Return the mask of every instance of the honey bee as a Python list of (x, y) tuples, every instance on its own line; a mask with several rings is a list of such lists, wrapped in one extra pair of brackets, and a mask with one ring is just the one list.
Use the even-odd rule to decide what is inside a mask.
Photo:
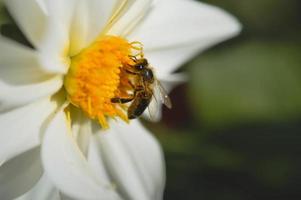
[(145, 109), (149, 107), (151, 117), (153, 116), (153, 112), (157, 112), (155, 110), (151, 110), (149, 106), (154, 96), (156, 102), (159, 101), (163, 104), (170, 109), (172, 108), (172, 104), (170, 99), (165, 90), (161, 84), (156, 78), (146, 58), (135, 59), (134, 57), (135, 64), (129, 67), (125, 70), (128, 74), (135, 77), (134, 81), (129, 82), (133, 89), (133, 95), (129, 98), (122, 98), (116, 97), (111, 99), (111, 103), (127, 103), (132, 102), (128, 108), (127, 114), (129, 119), (134, 119), (142, 115)]

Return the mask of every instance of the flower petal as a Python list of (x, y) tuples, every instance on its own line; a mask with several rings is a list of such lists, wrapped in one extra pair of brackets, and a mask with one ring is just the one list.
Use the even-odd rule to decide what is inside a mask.
[(62, 193), (60, 193), (60, 200), (77, 200), (79, 199), (72, 198)]
[(35, 186), (30, 189), (32, 190), (30, 190), (23, 195), (15, 199), (16, 200), (61, 200), (59, 192), (54, 186), (51, 182), (46, 175), (43, 175)]
[(40, 141), (40, 135), (43, 128), (44, 124), (49, 116), (56, 108), (56, 104), (48, 98), (31, 104), (9, 112), (0, 115), (0, 125), (1, 129), (0, 136), (1, 145), (0, 158), (0, 163), (4, 162), (19, 154), (24, 152), (39, 145)]
[(21, 85), (19, 86), (8, 84), (0, 80), (0, 112), (7, 111), (14, 108), (25, 105), (38, 99), (52, 95), (58, 91), (62, 86), (62, 77), (58, 76), (46, 81), (40, 83), (36, 83), (27, 85)]
[(129, 35), (129, 39), (139, 41), (143, 43), (145, 47), (145, 54), (153, 65), (162, 67), (157, 70), (165, 74), (174, 70), (200, 51), (238, 34), (241, 28), (237, 20), (219, 8), (195, 1), (187, 0), (163, 0), (156, 3), (154, 7), (139, 26)]
[(45, 28), (46, 22), (46, 14), (43, 9), (44, 8), (41, 8), (39, 3), (35, 0), (27, 0), (25, 4), (22, 0), (5, 0), (5, 4), (12, 15), (16, 22), (22, 30), (23, 32), (27, 37), (30, 42), (36, 47), (38, 47), (41, 41), (46, 27)]
[(11, 84), (16, 85), (40, 82), (49, 79), (50, 75), (43, 71), (43, 68), (39, 62), (38, 53), (34, 50), (18, 43), (0, 36), (0, 49), (2, 49), (0, 56), (0, 80), (7, 82)]
[(6, 163), (0, 167), (0, 199), (12, 199), (17, 197), (24, 193), (34, 186), (39, 179), (42, 174), (42, 168), (39, 155), (40, 149), (36, 148), (29, 151), (23, 154), (22, 154)]
[(68, 30), (70, 30), (71, 22), (72, 24), (72, 19), (75, 9), (76, 5), (78, 2), (78, 0), (63, 0), (65, 1), (59, 0), (44, 0), (47, 10), (48, 18), (50, 18), (50, 20), (56, 22), (54, 23), (60, 24)]
[(44, 69), (45, 70), (49, 73), (65, 74), (68, 70), (69, 64), (70, 66), (69, 49), (70, 42), (69, 39), (69, 30), (61, 23), (57, 23), (56, 21), (52, 20), (48, 23), (47, 31), (45, 35), (45, 37), (42, 43), (39, 51), (40, 55), (40, 62), (41, 62)]
[(106, 166), (104, 161), (101, 155), (101, 152), (99, 144), (97, 139), (94, 139), (94, 137), (92, 137), (91, 142), (90, 140), (88, 159), (89, 164), (91, 167), (95, 172), (97, 174), (102, 177), (103, 181), (110, 182), (113, 184), (114, 184), (105, 166)]
[(87, 156), (89, 149), (90, 138), (92, 133), (91, 126), (91, 120), (85, 116), (85, 115), (81, 110), (77, 108), (71, 107), (69, 110), (72, 117), (72, 135), (76, 141), (79, 148), (85, 157)]
[(43, 97), (52, 95), (60, 89), (62, 85), (62, 77), (57, 76), (55, 77), (44, 70), (39, 61), (39, 58), (36, 52), (11, 40), (0, 37), (0, 46), (3, 51), (0, 56), (0, 112), (6, 111), (13, 108), (24, 105), (35, 100)]
[[(152, 67), (154, 68), (158, 78), (164, 78), (169, 77), (171, 73), (175, 71), (176, 69), (195, 56), (200, 53), (202, 47), (199, 46), (204, 45), (205, 45), (205, 42), (199, 42), (199, 43), (188, 45), (177, 46), (168, 48), (164, 48), (153, 50), (149, 50), (145, 49), (145, 56), (149, 61)], [(209, 45), (211, 44), (206, 43)]]
[(165, 47), (173, 47), (176, 45), (193, 44), (199, 41), (206, 41), (214, 44), (237, 34), (240, 30), (240, 25), (237, 20), (219, 8), (195, 1), (189, 0), (161, 0), (154, 5), (154, 9), (151, 10), (149, 14), (136, 30), (130, 35), (130, 39), (141, 41), (145, 45), (146, 49), (155, 49)]
[(45, 14), (46, 12), (46, 16), (48, 13), (48, 9), (47, 11), (45, 0), (36, 0), (37, 4), (39, 4), (40, 8), (42, 9)]
[(53, 0), (45, 2), (45, 7), (47, 8), (48, 18), (46, 32), (45, 36), (40, 48), (41, 57), (41, 61), (43, 65), (48, 72), (55, 73), (65, 74), (68, 70), (70, 62), (69, 56), (70, 40), (70, 32), (72, 20), (77, 0)]
[(93, 136), (99, 144), (98, 146), (100, 150), (99, 155), (102, 159), (112, 179), (116, 184), (117, 189), (126, 199), (137, 200), (153, 200), (162, 199), (163, 192), (165, 181), (165, 169), (163, 155), (160, 147), (157, 142), (147, 130), (136, 120), (132, 120), (130, 125), (119, 122), (112, 122), (111, 128), (104, 133), (99, 129)]
[(153, 1), (154, 0), (133, 0), (126, 3), (128, 4), (124, 6), (124, 11), (117, 17), (116, 17), (114, 21), (115, 21), (108, 31), (107, 35), (111, 35), (126, 36), (142, 18), (143, 17), (145, 13), (147, 13), (150, 8)]
[(86, 0), (84, 1), (80, 1), (77, 3), (75, 13), (73, 17), (71, 30), (70, 34), (71, 38), (70, 54), (73, 55), (77, 54), (80, 50), (88, 46), (97, 37), (108, 23), (110, 18), (113, 14), (113, 12), (120, 0), (101, 0), (103, 1), (95, 0)]
[(64, 112), (59, 112), (50, 124), (45, 135), (42, 146), (42, 160), (46, 174), (52, 181), (56, 187), (69, 196), (79, 199), (102, 199), (106, 200), (115, 199), (120, 199), (114, 189), (109, 183), (103, 182), (101, 177), (97, 174), (94, 174), (77, 145), (75, 140), (70, 132), (69, 122), (67, 120)]

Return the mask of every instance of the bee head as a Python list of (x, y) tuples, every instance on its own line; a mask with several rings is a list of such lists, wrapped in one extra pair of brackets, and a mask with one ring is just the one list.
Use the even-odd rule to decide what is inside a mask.
[(134, 66), (136, 70), (140, 71), (146, 69), (148, 67), (148, 63), (147, 59), (143, 58), (141, 59), (139, 59)]

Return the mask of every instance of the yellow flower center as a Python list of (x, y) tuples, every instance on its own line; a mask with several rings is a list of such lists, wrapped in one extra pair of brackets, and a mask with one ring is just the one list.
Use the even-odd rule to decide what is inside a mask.
[[(136, 44), (137, 42), (130, 43), (126, 40), (120, 37), (112, 36), (105, 36), (95, 42), (90, 46), (82, 51), (71, 59), (71, 65), (67, 75), (65, 76), (64, 85), (68, 94), (68, 98), (73, 105), (81, 109), (89, 118), (98, 120), (103, 128), (108, 128), (107, 118), (119, 117), (127, 122), (128, 120), (126, 113), (127, 107), (121, 104), (111, 102), (111, 99), (117, 96), (127, 95), (127, 92), (130, 88), (128, 74), (122, 69), (126, 66), (132, 66), (135, 64), (132, 58), (133, 53), (139, 49)], [(139, 55), (142, 56), (142, 50)]]

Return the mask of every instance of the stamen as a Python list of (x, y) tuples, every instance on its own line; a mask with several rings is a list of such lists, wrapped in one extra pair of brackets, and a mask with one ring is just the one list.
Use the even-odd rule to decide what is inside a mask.
[(143, 45), (142, 43), (138, 41), (135, 41), (130, 43), (132, 48), (133, 49), (139, 52), (135, 55), (132, 57), (138, 57), (143, 58), (144, 56), (143, 49)]
[(126, 95), (124, 91), (131, 89), (128, 76), (122, 69), (125, 67), (133, 66), (135, 62), (132, 58), (134, 53), (138, 51), (139, 56), (143, 56), (143, 45), (139, 42), (134, 42), (130, 43), (123, 38), (112, 36), (106, 36), (97, 41), (77, 55), (72, 58), (71, 62), (71, 66), (68, 73), (65, 77), (64, 84), (66, 90), (70, 101), (73, 105), (79, 108), (90, 118), (99, 121), (103, 128), (108, 128), (107, 117), (113, 118), (118, 117), (128, 122), (128, 120), (126, 113), (127, 106), (110, 102), (112, 98), (118, 95)]

